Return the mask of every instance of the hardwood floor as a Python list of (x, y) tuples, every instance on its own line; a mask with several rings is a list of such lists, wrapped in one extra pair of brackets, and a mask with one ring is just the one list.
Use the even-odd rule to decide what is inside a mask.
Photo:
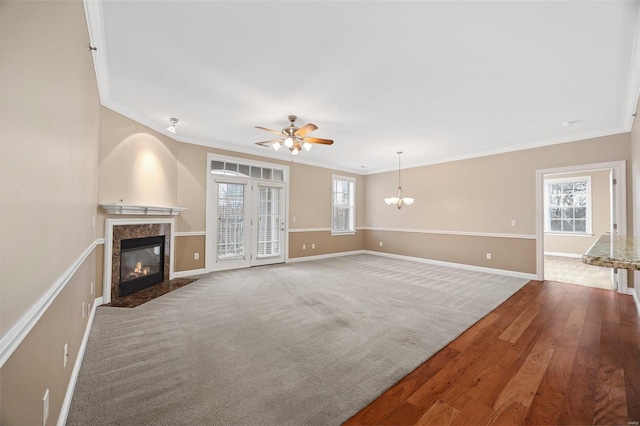
[(347, 425), (370, 424), (444, 424), (467, 425), (496, 424), (576, 424), (580, 425), (595, 424), (637, 425), (640, 420), (640, 319), (631, 296), (620, 295), (613, 291), (552, 282), (532, 281), (504, 303), (346, 422)]

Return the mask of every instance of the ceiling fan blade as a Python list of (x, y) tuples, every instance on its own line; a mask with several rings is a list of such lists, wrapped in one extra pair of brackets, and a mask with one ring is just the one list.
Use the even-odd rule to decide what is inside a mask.
[(333, 140), (318, 138), (310, 137), (306, 137), (308, 138), (304, 138), (303, 141), (308, 143), (321, 144), (331, 145), (335, 142)]
[(259, 126), (255, 126), (255, 128), (259, 129), (276, 134), (282, 136), (283, 134), (282, 132), (273, 130), (263, 127)]
[(294, 134), (300, 137), (304, 137), (307, 134), (311, 132), (316, 130), (318, 128), (315, 124), (309, 123), (304, 126), (298, 129)]
[(281, 140), (279, 139), (272, 139), (272, 140), (257, 142), (256, 143), (257, 145), (266, 146), (270, 146), (277, 142), (281, 142)]

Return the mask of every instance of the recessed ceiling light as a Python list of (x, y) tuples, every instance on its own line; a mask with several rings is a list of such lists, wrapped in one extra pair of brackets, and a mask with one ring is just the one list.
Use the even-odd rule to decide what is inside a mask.
[(562, 126), (567, 127), (569, 127), (577, 123), (579, 123), (583, 121), (584, 120), (570, 120), (572, 121), (567, 121), (562, 123)]

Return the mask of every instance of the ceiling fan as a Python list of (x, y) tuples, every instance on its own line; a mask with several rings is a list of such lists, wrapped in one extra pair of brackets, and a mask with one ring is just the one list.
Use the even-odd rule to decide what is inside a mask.
[(296, 155), (303, 149), (309, 151), (314, 144), (320, 144), (329, 145), (333, 144), (333, 140), (310, 137), (305, 136), (318, 128), (315, 124), (308, 123), (302, 127), (296, 127), (294, 123), (297, 118), (295, 115), (289, 115), (288, 119), (290, 122), (289, 126), (285, 127), (280, 131), (273, 130), (259, 126), (254, 127), (280, 136), (280, 138), (255, 143), (258, 145), (272, 147), (277, 151), (283, 145), (289, 149), (292, 155)]

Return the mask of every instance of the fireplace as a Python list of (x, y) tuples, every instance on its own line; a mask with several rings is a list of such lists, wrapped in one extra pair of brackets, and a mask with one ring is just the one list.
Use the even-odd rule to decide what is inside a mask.
[(173, 219), (105, 219), (105, 273), (104, 277), (105, 287), (104, 294), (109, 296), (105, 297), (105, 303), (109, 303), (123, 296), (143, 289), (158, 283), (168, 283), (172, 274), (172, 230), (175, 224)]
[(121, 240), (120, 259), (120, 282), (117, 295), (122, 296), (164, 281), (164, 257), (165, 235), (150, 237), (126, 239)]

